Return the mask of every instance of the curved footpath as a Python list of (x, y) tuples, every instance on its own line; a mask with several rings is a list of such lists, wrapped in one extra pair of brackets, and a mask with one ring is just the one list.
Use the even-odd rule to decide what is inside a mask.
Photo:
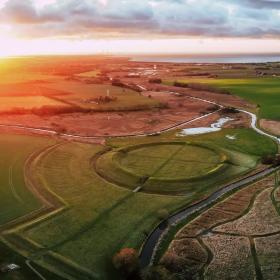
[(266, 136), (271, 138), (280, 144), (280, 137), (277, 137), (266, 132), (262, 130), (257, 127), (257, 116), (254, 114), (250, 112), (244, 110), (238, 109), (236, 109), (240, 112), (246, 113), (247, 114), (251, 116), (251, 127), (258, 133)]
[(109, 137), (113, 138), (132, 137), (139, 137), (152, 136), (159, 133), (167, 132), (172, 130), (177, 129), (183, 126), (204, 118), (216, 113), (221, 110), (222, 106), (218, 105), (219, 107), (220, 108), (212, 112), (189, 120), (183, 121), (167, 127), (155, 132), (147, 133), (125, 134), (127, 135), (113, 135), (109, 136), (107, 135), (87, 136), (77, 135), (79, 134), (58, 133), (57, 131), (49, 129), (39, 128), (21, 125), (5, 124), (0, 124), (0, 127), (16, 129), (21, 129), (23, 130), (32, 132), (37, 133), (37, 132), (46, 133), (50, 135), (58, 135), (61, 137), (66, 137), (75, 139), (86, 140), (94, 140), (101, 139)]
[[(207, 117), (220, 111), (224, 106), (212, 101), (196, 97), (188, 95), (190, 99), (198, 100), (203, 102), (215, 105), (219, 107), (219, 109), (201, 116), (194, 118), (190, 120), (183, 121), (162, 129), (158, 131), (149, 133), (139, 133), (123, 135), (113, 135), (108, 137), (112, 138), (131, 137), (140, 137), (151, 136), (176, 129), (196, 121)], [(0, 127), (9, 128), (20, 129), (36, 133), (36, 132), (40, 132), (45, 133), (52, 135), (58, 135), (62, 137), (66, 137), (74, 139), (87, 140), (94, 140), (106, 138), (109, 135), (91, 136), (84, 136), (76, 134), (60, 133), (54, 130), (20, 125), (0, 124)], [(234, 108), (238, 111), (246, 114), (251, 117), (251, 128), (255, 130), (258, 133), (266, 136), (271, 138), (279, 144), (280, 144), (280, 138), (270, 134), (262, 130), (257, 127), (257, 115), (245, 110)], [(171, 91), (169, 93), (177, 94), (177, 92)]]

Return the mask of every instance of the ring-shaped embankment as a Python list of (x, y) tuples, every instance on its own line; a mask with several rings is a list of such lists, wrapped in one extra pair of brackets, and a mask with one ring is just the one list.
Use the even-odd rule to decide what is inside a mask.
[[(176, 193), (184, 190), (183, 184), (187, 186), (193, 183), (197, 183), (202, 180), (206, 180), (216, 174), (221, 172), (226, 166), (227, 156), (217, 149), (197, 143), (183, 142), (160, 142), (158, 143), (153, 143), (130, 146), (113, 150), (102, 155), (95, 161), (95, 168), (98, 174), (107, 180), (117, 185), (133, 189), (141, 186), (141, 191), (159, 193)], [(173, 185), (178, 183), (178, 189)]]

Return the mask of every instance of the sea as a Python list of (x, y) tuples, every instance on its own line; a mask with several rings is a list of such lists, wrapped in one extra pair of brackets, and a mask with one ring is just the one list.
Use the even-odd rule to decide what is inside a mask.
[(276, 62), (280, 62), (280, 53), (278, 54), (245, 54), (215, 55), (211, 54), (196, 55), (198, 54), (192, 55), (189, 54), (183, 55), (136, 55), (131, 57), (130, 61), (141, 62), (155, 62), (178, 63), (239, 63), (237, 64), (244, 63), (259, 63)]

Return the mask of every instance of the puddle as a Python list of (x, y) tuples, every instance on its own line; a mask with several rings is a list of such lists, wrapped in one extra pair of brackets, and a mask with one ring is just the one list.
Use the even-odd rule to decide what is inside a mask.
[(224, 118), (221, 118), (216, 122), (210, 125), (212, 126), (208, 127), (203, 127), (191, 128), (183, 129), (178, 135), (178, 136), (193, 135), (209, 133), (213, 132), (220, 131), (224, 124), (234, 119), (227, 117)]
[(234, 135), (226, 135), (225, 137), (230, 140), (235, 140), (238, 138)]

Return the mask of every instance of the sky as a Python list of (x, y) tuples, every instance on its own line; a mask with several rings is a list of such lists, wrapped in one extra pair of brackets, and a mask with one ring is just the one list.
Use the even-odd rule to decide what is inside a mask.
[(1, 38), (0, 55), (42, 54), (87, 53), (218, 53), (259, 53), (280, 52), (280, 0), (123, 0), (0, 0), (0, 34)]

